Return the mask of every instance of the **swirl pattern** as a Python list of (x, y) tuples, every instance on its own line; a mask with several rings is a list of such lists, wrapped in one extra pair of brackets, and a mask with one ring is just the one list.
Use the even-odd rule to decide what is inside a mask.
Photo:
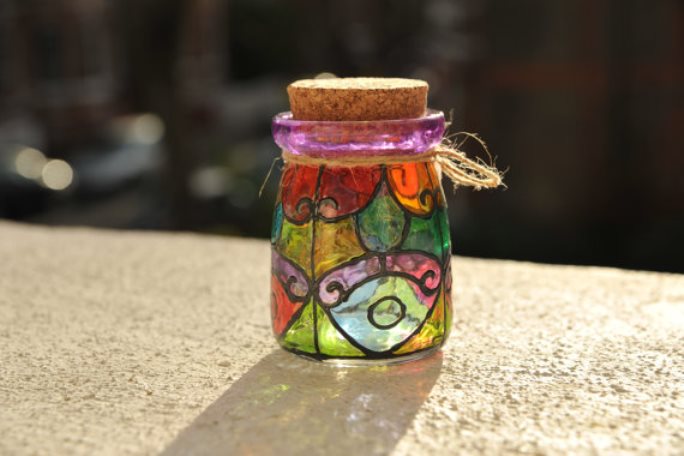
[(450, 241), (442, 191), (434, 166), (429, 163), (407, 163), (394, 165), (344, 168), (286, 165), (281, 182), (280, 200), (276, 208), (272, 238), (272, 314), (274, 331), (285, 349), (319, 358), (384, 358), (405, 355), (441, 345), (448, 334), (450, 314)]

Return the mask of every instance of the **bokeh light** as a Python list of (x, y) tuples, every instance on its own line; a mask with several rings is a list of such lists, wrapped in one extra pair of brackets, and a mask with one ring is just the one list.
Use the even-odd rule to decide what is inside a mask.
[(72, 184), (74, 175), (72, 168), (65, 160), (49, 160), (43, 168), (41, 176), (43, 184), (49, 189), (58, 191), (67, 189)]
[(15, 168), (18, 174), (29, 179), (36, 179), (40, 178), (47, 160), (44, 154), (40, 151), (36, 149), (28, 147), (23, 147), (18, 152), (15, 159)]
[(133, 123), (131, 133), (131, 139), (142, 144), (154, 144), (159, 142), (164, 134), (165, 128), (161, 119), (156, 115), (147, 113), (137, 116)]

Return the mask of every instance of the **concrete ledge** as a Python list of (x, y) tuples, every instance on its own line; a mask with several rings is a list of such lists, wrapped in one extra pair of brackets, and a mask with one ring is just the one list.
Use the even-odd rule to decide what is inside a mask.
[(570, 267), (454, 258), (455, 333), (441, 355), (422, 362), (389, 368), (337, 369), (302, 360), (278, 350), (270, 335), (268, 300), (269, 245), (263, 241), (191, 235), (45, 228), (0, 222), (0, 454), (235, 454), (432, 454), (525, 452), (530, 453), (626, 453), (679, 454), (684, 453), (684, 276), (597, 268)]

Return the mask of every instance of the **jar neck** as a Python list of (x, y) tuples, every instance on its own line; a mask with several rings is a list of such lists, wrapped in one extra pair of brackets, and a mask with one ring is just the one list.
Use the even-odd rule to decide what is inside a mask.
[(272, 123), (272, 132), (276, 144), (293, 155), (321, 159), (341, 159), (353, 157), (386, 157), (394, 155), (410, 156), (423, 154), (441, 143), (445, 128), (444, 114), (440, 111), (428, 110), (423, 117), (410, 119), (371, 121), (303, 121), (293, 119), (291, 112), (285, 112), (275, 116)]

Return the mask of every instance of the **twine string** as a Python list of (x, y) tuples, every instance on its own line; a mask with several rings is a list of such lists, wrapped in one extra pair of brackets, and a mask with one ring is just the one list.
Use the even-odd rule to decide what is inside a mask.
[[(279, 161), (283, 161), (285, 159), (281, 156), (279, 157), (275, 157), (272, 162), (266, 175), (260, 187), (258, 194), (258, 198), (261, 198), (263, 192), (269, 180), (275, 166)], [(285, 152), (284, 150), (283, 153)]]
[[(336, 167), (342, 167), (383, 165), (412, 162), (434, 162), (442, 173), (447, 176), (455, 188), (459, 186), (467, 186), (478, 190), (503, 186), (503, 173), (498, 170), (486, 144), (476, 133), (458, 132), (447, 137), (437, 146), (421, 154), (408, 155), (396, 154), (385, 156), (352, 156), (331, 158), (327, 157), (316, 157), (294, 154), (287, 150), (283, 150), (281, 156), (274, 159), (259, 192), (260, 197), (277, 162), (281, 160), (285, 163), (314, 166), (322, 165)], [(489, 165), (480, 159), (471, 159), (460, 149), (470, 139), (474, 139), (489, 157)]]
[[(506, 185), (503, 182), (503, 173), (496, 168), (493, 158), (485, 142), (477, 134), (468, 132), (458, 132), (450, 136), (433, 150), (434, 161), (439, 164), (443, 172), (451, 181), (454, 186), (469, 186), (477, 190), (484, 188), (495, 188)], [(478, 158), (474, 160), (467, 157), (461, 149), (468, 139), (474, 139), (488, 156), (489, 164)]]

